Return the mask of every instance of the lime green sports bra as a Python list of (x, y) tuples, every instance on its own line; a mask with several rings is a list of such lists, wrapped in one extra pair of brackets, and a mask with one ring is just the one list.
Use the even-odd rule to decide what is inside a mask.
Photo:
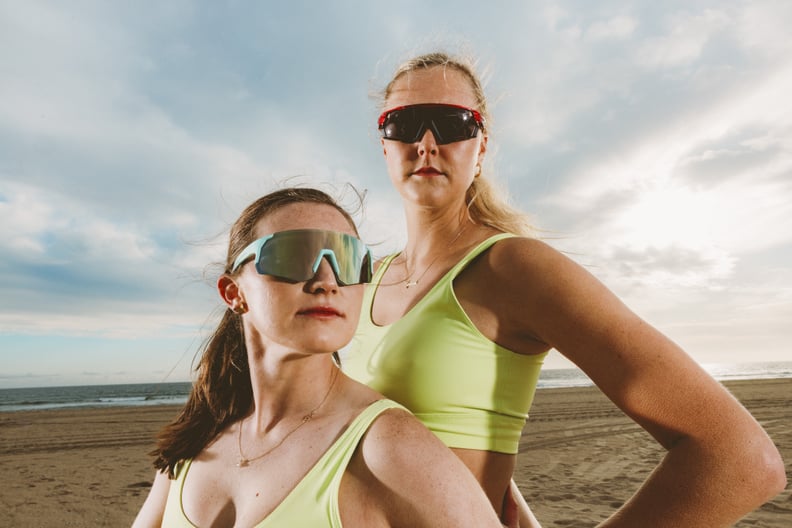
[(486, 338), (475, 326), (459, 304), (453, 289), (453, 281), (470, 262), (498, 241), (514, 235), (500, 233), (479, 244), (451, 269), (407, 314), (391, 325), (378, 326), (371, 319), (374, 296), (386, 270), (396, 255), (392, 255), (384, 260), (365, 292), (360, 320), (356, 335), (342, 355), (342, 367), (346, 374), (405, 406), (449, 447), (482, 450), (513, 454), (517, 453), (519, 440), (533, 399), (540, 370), (546, 354), (521, 355), (504, 348)]
[[(346, 468), (362, 437), (376, 418), (385, 410), (403, 407), (392, 401), (384, 399), (373, 403), (358, 415), (306, 475), (274, 510), (253, 528), (293, 526), (327, 527), (342, 528), (338, 502), (338, 493), (341, 480)], [(187, 517), (182, 507), (182, 495), (185, 479), (191, 464), (191, 460), (186, 460), (177, 467), (176, 479), (171, 481), (162, 524), (162, 528), (196, 528)]]

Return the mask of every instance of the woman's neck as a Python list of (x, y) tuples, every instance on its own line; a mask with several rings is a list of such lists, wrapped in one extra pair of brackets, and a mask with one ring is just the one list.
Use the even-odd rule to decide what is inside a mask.
[(436, 213), (432, 211), (406, 211), (408, 240), (402, 253), (404, 259), (415, 264), (420, 264), (436, 257), (437, 253), (445, 253), (458, 242), (465, 237), (465, 233), (472, 231), (475, 226), (470, 220), (465, 212), (446, 212)]
[(337, 384), (337, 379), (341, 374), (330, 356), (307, 357), (289, 361), (282, 361), (275, 365), (267, 365), (262, 361), (252, 361), (250, 374), (253, 391), (253, 400), (252, 417), (256, 428), (262, 432), (270, 430), (283, 420), (319, 411), (319, 407), (326, 407)]

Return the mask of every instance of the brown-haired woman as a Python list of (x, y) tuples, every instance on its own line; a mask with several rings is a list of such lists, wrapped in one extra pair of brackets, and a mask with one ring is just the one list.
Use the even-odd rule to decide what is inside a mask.
[(216, 286), (228, 308), (202, 356), (198, 379), (181, 414), (162, 431), (155, 454), (157, 474), (151, 491), (133, 526), (342, 526), (501, 526), (494, 511), (466, 467), (406, 410), (340, 372), (332, 355), (350, 340), (357, 323), (364, 283), (370, 278), (370, 252), (359, 239), (351, 217), (328, 196), (320, 191), (299, 188), (276, 191), (251, 204), (232, 227), (225, 269)]

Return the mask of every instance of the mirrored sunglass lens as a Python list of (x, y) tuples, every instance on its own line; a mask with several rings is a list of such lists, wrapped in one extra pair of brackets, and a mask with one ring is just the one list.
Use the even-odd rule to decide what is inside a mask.
[(313, 261), (319, 250), (314, 237), (296, 237), (292, 234), (279, 233), (263, 246), (256, 268), (259, 273), (296, 281), (302, 281), (310, 279), (313, 275), (312, 267)]
[(338, 265), (338, 279), (345, 284), (356, 284), (362, 282), (366, 282), (363, 269), (365, 254), (365, 246), (353, 237), (345, 237), (337, 241), (337, 245), (333, 249)]
[(338, 280), (345, 285), (360, 283), (363, 276), (362, 268), (366, 253), (365, 245), (356, 238), (338, 232), (279, 232), (263, 246), (256, 268), (259, 273), (299, 282), (311, 279), (315, 274), (313, 266), (323, 249), (332, 251), (338, 265), (337, 276)]
[(361, 241), (351, 236), (339, 234), (326, 241), (326, 247), (333, 251), (338, 267), (337, 273), (339, 281), (345, 285), (356, 284), (363, 282), (363, 274), (362, 269), (366, 252), (365, 246)]

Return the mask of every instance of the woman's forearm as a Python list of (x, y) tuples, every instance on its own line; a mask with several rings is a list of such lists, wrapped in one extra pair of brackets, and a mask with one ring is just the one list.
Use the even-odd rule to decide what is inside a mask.
[[(606, 527), (640, 526), (646, 528), (665, 526), (711, 528), (730, 525), (780, 492), (786, 484), (783, 464), (777, 449), (763, 432), (751, 438), (725, 438), (721, 445), (708, 445), (690, 438), (682, 439), (670, 449), (667, 455), (632, 498), (601, 526)], [(737, 444), (726, 445), (729, 441)]]

